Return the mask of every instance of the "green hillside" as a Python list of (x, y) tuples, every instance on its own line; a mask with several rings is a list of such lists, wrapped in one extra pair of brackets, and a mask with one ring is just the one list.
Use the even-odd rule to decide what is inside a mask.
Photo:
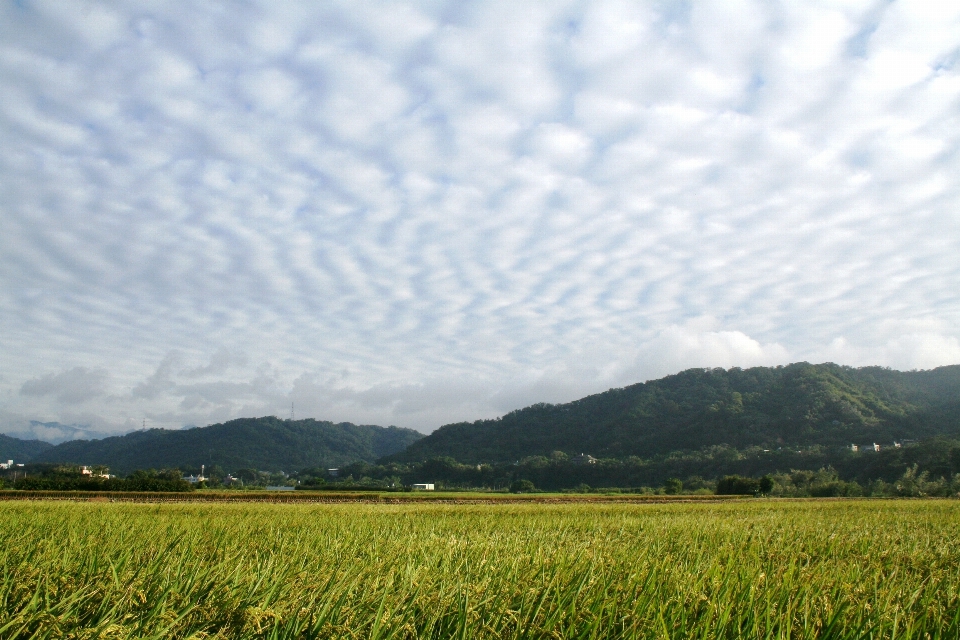
[(463, 463), (516, 461), (528, 456), (549, 456), (556, 450), (572, 456), (582, 452), (603, 458), (654, 457), (677, 451), (694, 451), (721, 444), (733, 447), (836, 446), (960, 434), (960, 365), (925, 371), (901, 372), (878, 367), (852, 368), (829, 364), (800, 363), (774, 368), (692, 369), (654, 381), (611, 390), (566, 404), (537, 404), (491, 420), (446, 425), (384, 461), (413, 462), (447, 456)]
[(199, 469), (202, 464), (209, 468), (216, 464), (228, 472), (243, 468), (271, 471), (289, 471), (309, 467), (333, 467), (357, 461), (370, 461), (400, 451), (424, 436), (410, 429), (318, 421), (311, 419), (294, 421), (264, 417), (239, 419), (205, 427), (180, 430), (151, 429), (99, 440), (79, 440), (67, 442), (51, 448), (34, 458), (33, 462), (67, 463), (108, 466), (114, 472), (123, 474), (137, 469), (160, 468)]
[(30, 461), (43, 452), (54, 447), (49, 443), (38, 440), (24, 440), (2, 434), (0, 434), (0, 462), (5, 462), (11, 459), (18, 463), (22, 463)]

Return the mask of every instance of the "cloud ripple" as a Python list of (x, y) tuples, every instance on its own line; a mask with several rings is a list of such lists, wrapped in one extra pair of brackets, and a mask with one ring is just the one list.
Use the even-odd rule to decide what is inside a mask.
[(30, 1), (0, 6), (0, 362), (0, 430), (27, 434), (30, 418), (120, 432), (143, 424), (172, 426), (295, 409), (300, 416), (400, 424), (428, 430), (448, 421), (490, 416), (538, 400), (558, 401), (690, 367), (771, 364), (803, 359), (912, 368), (960, 362), (960, 256), (958, 139), (960, 12), (946, 3), (792, 5), (760, 2), (632, 3), (601, 2), (243, 4), (238, 6)]

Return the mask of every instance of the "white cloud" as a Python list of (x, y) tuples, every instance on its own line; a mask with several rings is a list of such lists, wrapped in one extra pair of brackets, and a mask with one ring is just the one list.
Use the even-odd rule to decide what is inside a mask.
[(9, 3), (0, 7), (0, 315), (0, 431), (41, 434), (30, 421), (63, 425), (54, 437), (127, 430), (143, 424), (172, 427), (264, 413), (286, 414), (292, 400), (301, 416), (434, 428), (444, 422), (492, 416), (533, 401), (560, 401), (693, 366), (748, 366), (804, 359), (913, 368), (960, 362), (959, 226), (960, 180), (956, 110), (960, 97), (960, 11), (946, 3), (794, 5), (745, 1), (683, 4), (595, 2), (276, 5), (258, 2), (237, 7), (84, 3)]
[(640, 379), (653, 379), (689, 368), (700, 367), (715, 368), (770, 366), (786, 362), (790, 358), (788, 353), (779, 343), (763, 344), (739, 331), (698, 331), (694, 322), (692, 326), (672, 326), (663, 330), (652, 340), (642, 346), (638, 354), (635, 367)]
[(54, 396), (58, 402), (65, 404), (83, 403), (104, 394), (108, 373), (102, 369), (95, 369), (91, 370), (84, 367), (76, 367), (69, 370), (54, 374), (47, 374), (37, 378), (25, 381), (20, 388), (20, 396)]

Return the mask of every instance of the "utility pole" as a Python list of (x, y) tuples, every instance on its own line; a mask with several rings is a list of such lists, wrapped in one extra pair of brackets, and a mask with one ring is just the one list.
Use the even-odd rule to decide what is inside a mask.
[(290, 420), (293, 421), (295, 420), (294, 405), (293, 401), (292, 403), (291, 401), (291, 409)]

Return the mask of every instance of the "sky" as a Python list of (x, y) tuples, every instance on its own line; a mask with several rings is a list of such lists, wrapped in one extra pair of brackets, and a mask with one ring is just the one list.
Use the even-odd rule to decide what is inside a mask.
[(926, 370), (960, 361), (960, 5), (952, 2), (619, 2), (615, 1), (287, 2), (0, 1), (0, 433), (52, 441), (272, 415), (398, 426), (429, 432), (446, 423), (494, 417), (535, 402), (563, 402), (696, 367), (770, 366), (802, 361)]

